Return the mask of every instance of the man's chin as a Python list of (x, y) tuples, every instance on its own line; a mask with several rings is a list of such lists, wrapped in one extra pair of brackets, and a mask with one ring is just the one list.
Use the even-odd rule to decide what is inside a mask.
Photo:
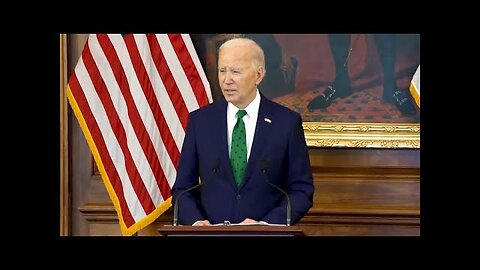
[(235, 103), (236, 99), (237, 100), (235, 96), (231, 95), (224, 95), (226, 101), (231, 103)]

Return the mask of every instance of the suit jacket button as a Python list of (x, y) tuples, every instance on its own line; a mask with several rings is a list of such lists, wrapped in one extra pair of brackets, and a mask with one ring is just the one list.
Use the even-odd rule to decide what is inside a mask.
[(236, 197), (237, 200), (240, 200), (241, 196), (240, 194), (237, 194)]

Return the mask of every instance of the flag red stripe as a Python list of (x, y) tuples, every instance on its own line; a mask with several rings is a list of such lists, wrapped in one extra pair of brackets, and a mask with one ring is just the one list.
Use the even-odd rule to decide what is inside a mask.
[(184, 100), (176, 82), (173, 76), (169, 66), (168, 66), (155, 34), (148, 34), (147, 37), (152, 53), (152, 57), (159, 74), (162, 80), (166, 90), (173, 104), (175, 104), (174, 108), (179, 118), (183, 128), (185, 131), (187, 123), (189, 111)]
[(204, 86), (197, 69), (186, 46), (182, 37), (180, 34), (168, 34), (168, 36), (176, 53), (181, 64), (186, 74), (195, 95), (198, 103), (200, 107), (209, 103), (208, 97)]
[[(167, 198), (171, 196), (170, 188), (157, 155), (155, 148), (139, 115), (137, 113), (138, 119), (131, 119), (134, 124), (134, 126), (141, 130), (134, 129), (138, 138), (142, 138), (141, 145), (154, 174), (161, 192), (163, 198)], [(134, 39), (132, 35), (123, 36), (134, 69), (138, 78), (144, 94), (151, 108), (154, 109), (154, 105), (158, 108), (158, 112), (163, 115), (158, 105), (158, 102), (154, 102), (156, 99), (152, 84), (146, 70)], [(169, 128), (168, 130), (169, 136), (165, 134), (167, 131), (159, 133), (173, 139)], [(128, 89), (128, 93), (130, 96), (132, 104), (134, 99), (132, 99)], [(123, 72), (121, 76), (126, 76)], [(135, 107), (134, 103), (131, 108)], [(175, 146), (175, 150), (179, 151)], [(166, 124), (165, 120), (162, 121)]]
[[(125, 164), (126, 170), (132, 184), (134, 190), (145, 212), (149, 213), (155, 210), (155, 205), (150, 197), (138, 170), (134, 163), (132, 155), (127, 144), (127, 138), (124, 127), (116, 111), (104, 81), (94, 61), (89, 49), (86, 48), (83, 59), (88, 72), (98, 96), (105, 110), (107, 117), (125, 158)], [(104, 51), (108, 54), (116, 51)], [(119, 67), (113, 66), (112, 69), (123, 67)]]
[(76, 76), (75, 71), (70, 78), (69, 83), (70, 88), (76, 102), (77, 103), (85, 121), (100, 156), (104, 168), (110, 182), (114, 190), (120, 206), (123, 220), (127, 227), (136, 224), (129, 209), (123, 194), (123, 188), (121, 180), (107, 149), (104, 138), (89, 106), (83, 91)]

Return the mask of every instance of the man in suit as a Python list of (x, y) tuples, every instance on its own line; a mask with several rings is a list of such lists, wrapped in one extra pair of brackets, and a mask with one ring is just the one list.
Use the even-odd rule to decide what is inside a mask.
[[(178, 204), (178, 224), (191, 225), (208, 225), (225, 222), (249, 224), (256, 223), (287, 224), (287, 199), (291, 201), (291, 224), (298, 222), (312, 206), (314, 188), (308, 152), (303, 131), (300, 114), (267, 99), (257, 88), (265, 75), (265, 59), (263, 50), (256, 42), (247, 38), (236, 38), (225, 42), (219, 49), (218, 64), (218, 79), (224, 98), (190, 113), (175, 184), (172, 189), (173, 202)], [(232, 136), (235, 136), (234, 149), (237, 145), (236, 125), (244, 126), (244, 139), (247, 151), (242, 151), (232, 150)], [(232, 161), (239, 156), (245, 158), (245, 169), (237, 168), (239, 161)], [(199, 183), (199, 176), (202, 182), (200, 187), (184, 193), (183, 192)], [(238, 110), (244, 110), (247, 114), (236, 119)], [(278, 188), (287, 193), (288, 197), (282, 192)]]

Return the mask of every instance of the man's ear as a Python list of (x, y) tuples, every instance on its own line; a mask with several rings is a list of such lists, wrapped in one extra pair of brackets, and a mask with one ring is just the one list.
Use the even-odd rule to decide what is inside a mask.
[(263, 79), (265, 75), (265, 68), (263, 67), (258, 67), (256, 73), (256, 82), (257, 86), (260, 84)]

